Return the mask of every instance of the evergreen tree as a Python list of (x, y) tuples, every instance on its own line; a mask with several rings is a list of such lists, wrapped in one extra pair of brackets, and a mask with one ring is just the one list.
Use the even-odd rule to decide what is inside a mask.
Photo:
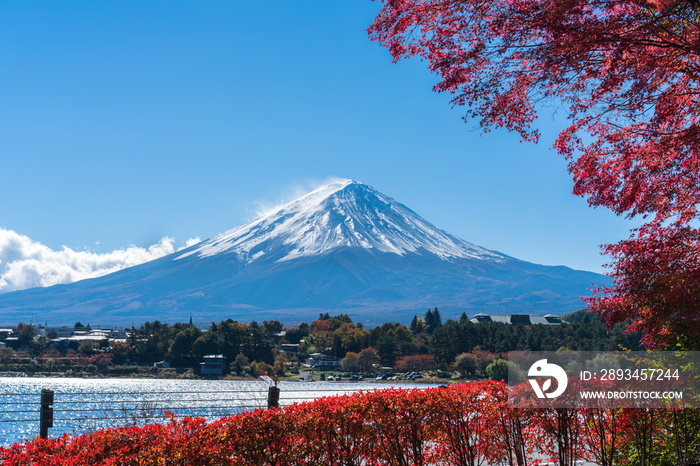
[(442, 326), (441, 317), (439, 311), (437, 307), (435, 307), (434, 311), (428, 310), (425, 316), (425, 325), (426, 323), (428, 333), (431, 334), (433, 333), (435, 329)]
[(432, 333), (435, 327), (434, 324), (434, 318), (432, 310), (428, 309), (428, 311), (426, 312), (424, 320), (426, 325), (428, 329), (428, 333)]
[(410, 325), (410, 329), (414, 335), (418, 333), (418, 317), (415, 315), (414, 315)]

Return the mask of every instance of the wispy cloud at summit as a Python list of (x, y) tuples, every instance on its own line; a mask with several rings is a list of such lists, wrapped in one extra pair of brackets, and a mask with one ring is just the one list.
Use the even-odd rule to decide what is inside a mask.
[(350, 180), (348, 179), (334, 176), (330, 176), (323, 179), (309, 179), (303, 182), (295, 183), (284, 187), (276, 200), (262, 199), (264, 200), (254, 200), (252, 203), (252, 208), (253, 216), (248, 220), (253, 220), (268, 215), (273, 212), (307, 194), (323, 186), (339, 182), (345, 182)]

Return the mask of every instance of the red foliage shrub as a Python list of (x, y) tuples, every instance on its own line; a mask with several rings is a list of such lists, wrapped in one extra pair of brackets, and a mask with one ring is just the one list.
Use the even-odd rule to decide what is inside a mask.
[[(607, 464), (619, 456), (622, 450), (652, 457), (658, 442), (639, 443), (641, 425), (649, 431), (647, 438), (660, 439), (672, 421), (678, 424), (681, 415), (691, 437), (697, 429), (698, 411), (683, 410), (675, 411), (512, 409), (507, 408), (509, 390), (503, 382), (481, 381), (424, 390), (405, 390), (393, 389), (328, 397), (279, 409), (261, 409), (209, 422), (201, 418), (189, 418), (141, 427), (118, 427), (72, 437), (65, 435), (55, 439), (28, 441), (0, 448), (0, 463), (7, 466), (42, 465), (252, 465), (266, 466), (299, 465), (358, 466), (394, 465), (398, 466), (448, 464), (462, 466), (484, 464), (531, 464), (535, 452), (566, 465), (583, 458)], [(691, 459), (692, 451), (684, 453), (684, 461)]]
[(395, 369), (399, 372), (414, 372), (432, 369), (434, 362), (434, 356), (430, 355), (410, 355), (403, 357), (396, 362)]

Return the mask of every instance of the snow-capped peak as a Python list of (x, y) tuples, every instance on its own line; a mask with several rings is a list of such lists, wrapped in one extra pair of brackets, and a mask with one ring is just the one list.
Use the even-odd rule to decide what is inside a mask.
[(353, 180), (344, 180), (325, 185), (281, 207), (275, 209), (253, 221), (216, 236), (187, 251), (178, 258), (194, 255), (207, 257), (223, 253), (235, 253), (239, 260), (246, 263), (252, 262), (264, 257), (280, 262), (291, 260), (299, 257), (317, 255), (339, 248), (361, 248), (403, 255), (407, 253), (433, 254), (447, 260), (454, 258), (473, 258), (500, 261), (506, 257), (501, 254), (464, 241), (438, 229), (406, 207), (368, 186)]

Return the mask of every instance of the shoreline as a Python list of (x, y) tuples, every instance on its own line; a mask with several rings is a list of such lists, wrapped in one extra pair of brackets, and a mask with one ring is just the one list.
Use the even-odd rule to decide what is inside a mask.
[[(192, 374), (172, 375), (172, 373), (164, 374), (140, 374), (136, 373), (128, 374), (86, 374), (80, 373), (74, 374), (62, 372), (52, 373), (42, 372), (34, 373), (5, 371), (0, 373), (0, 379), (31, 378), (94, 379), (123, 379), (146, 380), (207, 380), (230, 381), (262, 381), (258, 377), (242, 376), (205, 377)], [(360, 380), (354, 380), (346, 379), (338, 381), (326, 380), (303, 381), (298, 379), (297, 375), (280, 377), (279, 382), (292, 382), (311, 385), (319, 382), (333, 384), (348, 384), (375, 383), (379, 385), (428, 384), (452, 384), (472, 381), (465, 379), (452, 379), (429, 377), (413, 380), (378, 380), (371, 378), (364, 378)]]

